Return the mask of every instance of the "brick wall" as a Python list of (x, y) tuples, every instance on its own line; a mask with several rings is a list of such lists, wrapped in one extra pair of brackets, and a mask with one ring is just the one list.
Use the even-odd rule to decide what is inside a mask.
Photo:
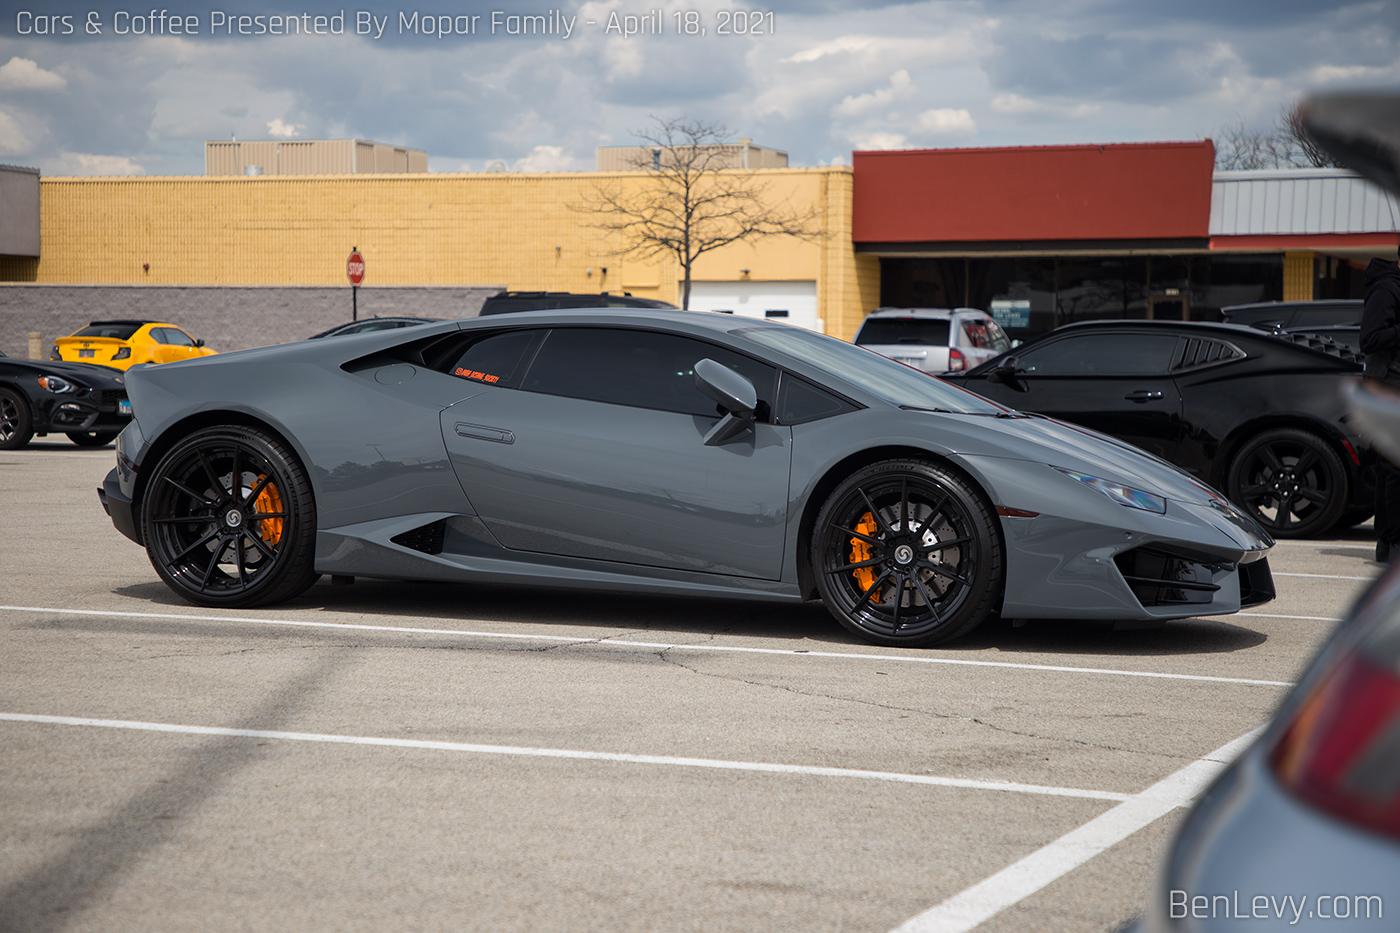
[[(29, 357), (29, 332), (42, 333), (42, 358), (47, 358), (55, 337), (68, 335), (92, 321), (107, 319), (149, 319), (177, 324), (218, 351), (230, 351), (302, 339), (352, 319), (352, 299), (350, 286), (151, 286), (0, 283), (0, 352), (17, 357)], [(502, 289), (500, 285), (360, 287), (358, 294), (358, 317), (407, 315), (450, 319), (475, 316), (486, 297)]]

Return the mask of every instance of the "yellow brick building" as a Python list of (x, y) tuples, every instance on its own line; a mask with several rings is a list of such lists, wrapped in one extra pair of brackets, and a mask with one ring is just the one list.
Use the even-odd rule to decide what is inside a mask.
[[(673, 258), (641, 260), (619, 254), (622, 245), (590, 226), (585, 204), (601, 184), (636, 190), (654, 177), (642, 172), (535, 173), (97, 178), (41, 178), (41, 258), (0, 258), (0, 280), (45, 283), (157, 285), (344, 285), (346, 256), (356, 247), (367, 261), (366, 286), (504, 284), (511, 289), (589, 292), (625, 292), (679, 303), (681, 272)], [(850, 339), (865, 312), (879, 304), (879, 260), (855, 253), (851, 237), (852, 173), (847, 167), (764, 170), (752, 173), (768, 201), (814, 214), (817, 230), (812, 240), (778, 236), (729, 246), (702, 257), (695, 269), (691, 308), (788, 317), (786, 305), (793, 305), (792, 322)]]

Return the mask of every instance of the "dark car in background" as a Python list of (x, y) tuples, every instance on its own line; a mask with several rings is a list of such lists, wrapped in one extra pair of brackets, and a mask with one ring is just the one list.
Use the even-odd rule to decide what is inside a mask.
[(79, 446), (100, 446), (111, 442), (131, 419), (131, 407), (126, 392), (122, 371), (90, 364), (19, 359), (0, 353), (0, 450), (23, 449), (36, 434), (63, 433)]
[(1341, 344), (1356, 353), (1360, 353), (1360, 321), (1364, 302), (1360, 299), (1336, 299), (1330, 300), (1268, 302), (1233, 306), (1221, 309), (1225, 323), (1244, 324), (1275, 333), (1298, 334), (1330, 340)]
[(1363, 303), (1362, 299), (1333, 299), (1327, 300), (1264, 302), (1224, 307), (1221, 312), (1224, 322), (1258, 327), (1267, 330), (1279, 329), (1290, 330), (1338, 325), (1359, 325)]
[(443, 319), (419, 317), (395, 316), (393, 317), (375, 317), (346, 323), (313, 335), (309, 339), (314, 339), (403, 328), (419, 324), (436, 322)]
[(1364, 520), (1373, 509), (1369, 451), (1346, 421), (1341, 386), (1359, 378), (1362, 367), (1355, 355), (1334, 343), (1306, 336), (1274, 335), (1252, 327), (1217, 323), (1150, 321), (1095, 321), (1064, 326), (963, 374), (943, 378), (1010, 407), (1047, 415), (1123, 439), (1181, 467), (1227, 495), (1275, 537), (1311, 537)]
[(677, 310), (675, 305), (659, 300), (632, 296), (631, 294), (550, 292), (544, 291), (503, 291), (487, 298), (479, 312), (479, 316), (526, 311), (595, 308)]

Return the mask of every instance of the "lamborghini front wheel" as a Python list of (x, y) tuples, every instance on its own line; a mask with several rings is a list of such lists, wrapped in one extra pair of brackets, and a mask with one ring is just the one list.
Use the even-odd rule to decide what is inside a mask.
[(142, 510), (143, 536), (153, 567), (172, 590), (185, 599), (202, 606), (240, 608), (283, 601), (302, 592), (314, 582), (315, 509), (309, 479), (293, 454), (277, 439), (256, 429), (238, 425), (203, 429), (181, 440), (158, 461), (144, 492)]

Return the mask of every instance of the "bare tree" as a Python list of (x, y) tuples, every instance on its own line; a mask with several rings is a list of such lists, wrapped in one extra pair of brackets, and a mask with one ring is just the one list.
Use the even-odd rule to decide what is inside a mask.
[(1223, 170), (1307, 167), (1340, 167), (1340, 163), (1320, 148), (1308, 132), (1302, 114), (1300, 101), (1283, 108), (1273, 126), (1264, 131), (1246, 129), (1243, 117), (1221, 129), (1216, 142), (1216, 167)]
[(1307, 128), (1301, 100), (1282, 110), (1280, 118), (1280, 128), (1290, 142), (1294, 151), (1298, 153), (1307, 164), (1316, 167), (1343, 167), (1341, 162), (1320, 147)]
[(1292, 164), (1288, 145), (1283, 140), (1277, 130), (1261, 131), (1247, 129), (1242, 115), (1236, 122), (1221, 129), (1216, 142), (1216, 167), (1223, 170), (1248, 170), (1286, 167)]
[(724, 127), (704, 122), (654, 118), (655, 128), (633, 133), (647, 144), (628, 167), (648, 172), (652, 177), (638, 187), (624, 182), (599, 183), (583, 203), (570, 207), (591, 217), (586, 225), (613, 235), (615, 254), (642, 257), (673, 255), (683, 273), (681, 308), (689, 308), (693, 264), (700, 256), (730, 244), (770, 236), (791, 236), (808, 239), (816, 235), (814, 210), (798, 211), (785, 203), (773, 204), (766, 196), (766, 185), (752, 172), (732, 166), (733, 147), (725, 145), (729, 134)]

